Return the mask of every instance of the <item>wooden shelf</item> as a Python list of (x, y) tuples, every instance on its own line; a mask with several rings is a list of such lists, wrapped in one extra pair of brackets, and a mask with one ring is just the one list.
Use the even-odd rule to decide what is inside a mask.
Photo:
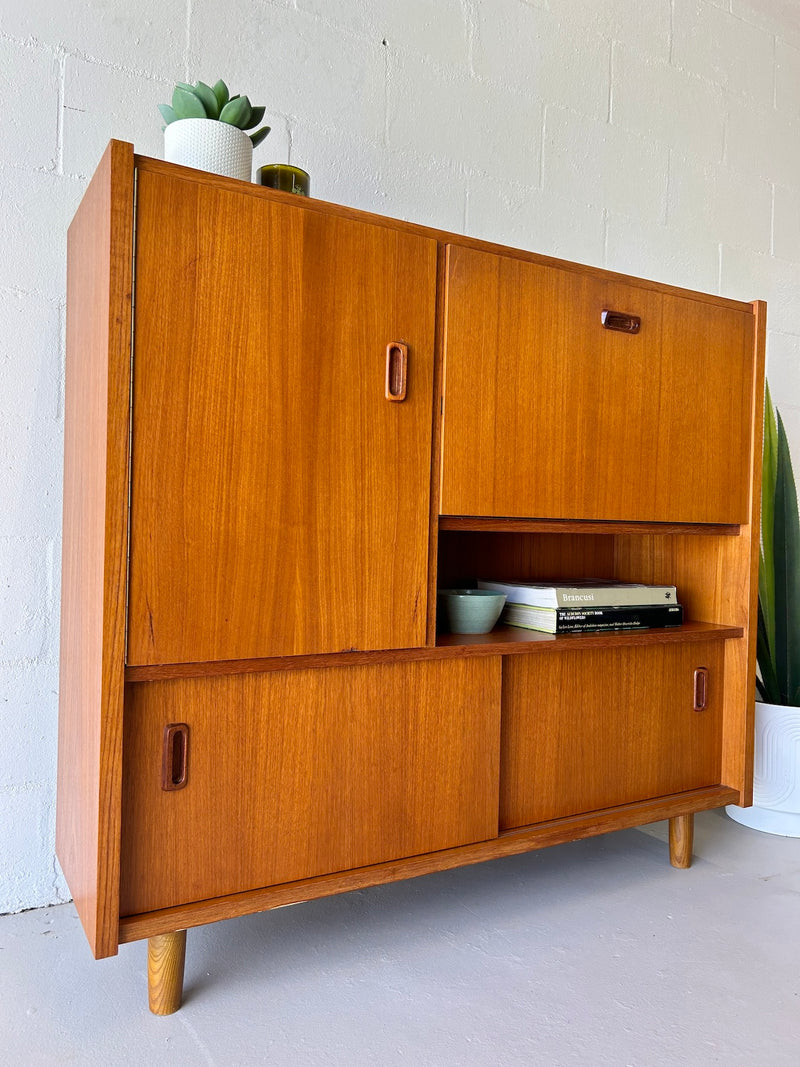
[(657, 629), (595, 632), (553, 635), (516, 627), (499, 627), (487, 634), (441, 634), (437, 636), (436, 645), (416, 648), (374, 651), (356, 651), (319, 655), (171, 664), (131, 665), (125, 668), (125, 681), (129, 683), (195, 677), (204, 677), (343, 666), (352, 666), (461, 657), (567, 651), (583, 645), (595, 648), (740, 638), (744, 635), (742, 627), (690, 622), (681, 626)]
[(710, 536), (738, 536), (742, 528), (736, 524), (712, 524), (584, 520), (444, 515), (439, 517), (439, 529), (450, 531), (541, 533), (613, 534), (690, 534)]
[(586, 645), (594, 648), (712, 640), (724, 640), (743, 637), (743, 628), (734, 626), (725, 626), (700, 622), (689, 622), (680, 626), (632, 630), (587, 632), (554, 635), (517, 627), (498, 627), (486, 634), (441, 634), (437, 636), (437, 647), (459, 648), (466, 654), (478, 654), (477, 649), (506, 653), (513, 653), (566, 651)]

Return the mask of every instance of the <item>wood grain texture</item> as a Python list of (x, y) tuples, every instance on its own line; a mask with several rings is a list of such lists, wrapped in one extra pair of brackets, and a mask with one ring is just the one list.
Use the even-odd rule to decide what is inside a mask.
[(742, 627), (690, 622), (680, 627), (657, 629), (554, 635), (512, 627), (497, 626), (491, 633), (467, 635), (444, 633), (438, 635), (436, 647), (342, 654), (159, 665), (125, 668), (126, 682), (156, 681), (183, 678), (219, 677), (231, 675), (399, 663), (430, 662), (452, 659), (567, 652), (583, 646), (593, 648), (705, 641), (726, 641), (743, 636)]
[(98, 958), (116, 954), (117, 940), (125, 608), (133, 198), (133, 146), (112, 141), (86, 192), (68, 234), (66, 375), (57, 826), (57, 854), (93, 952)]
[[(749, 469), (753, 314), (627, 284), (588, 276), (452, 245), (448, 249), (441, 510), (442, 514), (630, 521), (739, 523), (748, 521), (749, 492), (740, 472)], [(632, 336), (603, 329), (599, 320), (603, 307), (641, 315), (642, 332)]]
[(186, 930), (153, 935), (148, 942), (148, 992), (149, 1008), (152, 1013), (158, 1015), (169, 1015), (178, 1011), (182, 1003), (186, 942)]
[[(129, 664), (165, 663), (419, 646), (426, 641), (432, 390), (437, 246), (427, 238), (315, 212), (236, 191), (144, 172), (138, 186), (136, 335), (134, 377)], [(408, 394), (401, 404), (384, 398), (386, 345), (391, 342), (409, 345)]]
[(755, 654), (758, 572), (758, 526), (760, 483), (760, 451), (763, 396), (763, 338), (758, 330), (753, 365), (753, 410), (751, 417), (753, 441), (750, 466), (742, 468), (740, 475), (749, 492), (748, 508), (754, 524), (742, 524), (737, 536), (650, 535), (644, 536), (621, 535), (616, 539), (615, 572), (620, 580), (660, 583), (666, 581), (676, 584), (687, 618), (739, 627), (740, 639), (728, 642), (725, 649), (725, 692), (721, 782), (740, 791), (741, 803), (748, 803), (752, 795), (752, 778), (755, 683)]
[[(589, 278), (631, 284), (639, 287), (717, 306), (751, 313), (751, 303), (699, 292), (552, 257), (524, 249), (517, 249), (455, 233), (371, 213), (314, 198), (304, 198), (303, 205), (306, 210), (344, 219), (355, 219), (402, 232), (417, 234), (438, 242), (443, 245), (456, 244), (462, 247), (502, 255), (522, 261), (579, 273)], [(201, 186), (211, 186), (232, 191), (258, 199), (267, 199), (290, 206), (297, 206), (297, 194), (290, 194), (233, 179), (229, 179), (144, 156), (136, 155), (135, 159), (138, 172), (174, 176)]]
[[(668, 817), (681, 832), (685, 860), (687, 819), (696, 810), (750, 798), (764, 307), (709, 297), (413, 226), (140, 159), (130, 664), (124, 671), (124, 630), (133, 167), (131, 147), (113, 142), (70, 231), (58, 851), (95, 955), (112, 955), (119, 940), (166, 934), (189, 925), (433, 871)], [(556, 637), (507, 627), (485, 636), (434, 635), (436, 578), (452, 583), (487, 564), (507, 577), (603, 576), (678, 584), (689, 622), (679, 629)], [(188, 785), (170, 794), (160, 790), (162, 726), (188, 720), (192, 733)], [(384, 399), (387, 342), (409, 345), (408, 397), (398, 405)], [(602, 305), (643, 316), (638, 337), (593, 332)], [(711, 708), (691, 711), (693, 670), (711, 670)], [(175, 1003), (177, 942), (164, 943), (166, 1000)], [(123, 679), (125, 677), (124, 812), (120, 830)], [(505, 662), (502, 765), (500, 761), (500, 658)], [(505, 831), (498, 839), (498, 789)]]
[(586, 534), (613, 535), (617, 533), (656, 534), (681, 533), (712, 536), (739, 536), (740, 526), (736, 524), (640, 522), (515, 518), (472, 516), (452, 516), (442, 515), (439, 520), (439, 527), (441, 531), (519, 533)]
[(725, 650), (726, 688), (723, 739), (723, 782), (740, 790), (739, 806), (752, 803), (753, 777), (753, 754), (755, 727), (755, 695), (761, 488), (766, 325), (766, 304), (758, 301), (754, 303), (755, 325), (752, 358), (752, 447), (750, 467), (742, 470), (742, 478), (749, 488), (749, 523), (742, 526), (740, 537), (729, 543), (720, 543), (717, 572), (713, 576), (716, 586), (715, 598), (707, 595), (708, 609), (702, 617), (719, 618), (724, 613), (728, 619), (739, 621), (743, 628), (743, 640), (729, 643)]
[(512, 626), (499, 626), (489, 633), (467, 635), (443, 633), (437, 636), (438, 647), (459, 650), (462, 655), (474, 656), (491, 651), (496, 654), (520, 656), (526, 653), (556, 654), (604, 649), (667, 644), (683, 644), (710, 641), (725, 641), (742, 636), (742, 627), (717, 625), (690, 621), (680, 626), (650, 629), (567, 633), (555, 635)]
[(748, 517), (736, 537), (711, 537), (701, 540), (688, 536), (619, 537), (616, 542), (615, 568), (619, 579), (659, 583), (667, 578), (676, 585), (689, 618), (741, 626), (742, 640), (729, 642), (725, 652), (726, 684), (722, 757), (722, 782), (740, 791), (740, 804), (751, 803), (752, 793), (755, 680), (755, 656), (758, 580), (759, 532), (764, 381), (765, 305), (757, 301), (754, 307), (756, 317), (751, 356), (752, 406), (748, 419), (752, 441), (748, 464), (741, 467), (738, 474), (748, 493)]
[(120, 922), (120, 943), (127, 943), (172, 930), (177, 926), (193, 927), (300, 902), (460, 867), (666, 819), (678, 814), (708, 810), (733, 802), (736, 790), (714, 787), (544, 823), (537, 826), (504, 832), (496, 839), (446, 850), (431, 854), (308, 880), (241, 893), (198, 903), (145, 914), (123, 917)]
[(691, 866), (693, 851), (694, 829), (694, 815), (690, 813), (669, 818), (669, 848), (670, 862), (672, 866), (681, 869), (687, 869)]
[(751, 729), (755, 692), (754, 676), (750, 673), (748, 662), (755, 633), (755, 616), (751, 603), (758, 583), (753, 584), (753, 542), (749, 526), (743, 525), (739, 537), (701, 538), (678, 536), (630, 538), (618, 538), (616, 569), (622, 579), (659, 583), (666, 574), (679, 590), (679, 597), (689, 617), (712, 623), (724, 622), (740, 628), (741, 638), (727, 643), (725, 650), (725, 670), (726, 684), (724, 710), (722, 784), (746, 791), (752, 781), (752, 754), (748, 757), (747, 728)]
[(439, 587), (444, 588), (459, 588), (477, 579), (537, 581), (588, 578), (614, 578), (614, 540), (612, 536), (562, 532), (523, 533), (511, 532), (460, 532), (442, 530), (439, 535), (438, 569)]
[(749, 549), (750, 568), (749, 577), (749, 602), (745, 632), (745, 641), (730, 648), (725, 654), (732, 658), (730, 673), (734, 681), (725, 707), (725, 726), (723, 738), (723, 780), (737, 788), (740, 793), (739, 805), (746, 806), (752, 803), (753, 795), (758, 590), (761, 526), (762, 455), (765, 379), (767, 307), (763, 301), (754, 301), (753, 306), (755, 321), (753, 364), (753, 406), (752, 415), (753, 439), (750, 513), (752, 517), (749, 527), (744, 531), (742, 553)]
[(444, 328), (444, 295), (446, 287), (446, 256), (444, 247), (439, 243), (437, 258), (437, 301), (433, 388), (431, 476), (428, 582), (428, 608), (426, 636), (428, 645), (435, 644), (437, 620), (437, 598), (439, 538), (439, 508), (441, 465), (441, 423), (443, 411), (443, 392), (442, 359)]
[[(504, 829), (719, 784), (724, 682), (722, 645), (709, 643), (578, 651), (535, 661), (517, 657), (506, 662), (503, 680), (500, 825)], [(693, 675), (699, 665), (709, 671), (708, 706), (701, 714), (693, 710)]]
[[(131, 914), (450, 847), (497, 835), (500, 668), (499, 659), (367, 667), (129, 685), (125, 740), (121, 912)], [(188, 722), (191, 735), (187, 786), (167, 793), (160, 788), (162, 727), (170, 721)]]

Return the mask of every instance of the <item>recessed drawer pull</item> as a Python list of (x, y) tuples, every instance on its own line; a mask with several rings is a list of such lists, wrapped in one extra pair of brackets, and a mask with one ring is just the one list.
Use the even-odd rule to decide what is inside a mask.
[(165, 725), (163, 737), (162, 778), (161, 785), (163, 790), (170, 791), (181, 789), (187, 784), (188, 758), (188, 744), (189, 726), (183, 722)]
[(694, 710), (698, 712), (705, 710), (708, 698), (708, 670), (704, 666), (695, 670), (694, 675)]
[(601, 321), (604, 328), (628, 333), (635, 334), (639, 332), (641, 321), (640, 317), (625, 313), (604, 309), (601, 313)]
[(386, 346), (386, 367), (385, 396), (387, 400), (395, 402), (402, 402), (406, 397), (407, 380), (408, 346), (399, 342), (393, 342)]

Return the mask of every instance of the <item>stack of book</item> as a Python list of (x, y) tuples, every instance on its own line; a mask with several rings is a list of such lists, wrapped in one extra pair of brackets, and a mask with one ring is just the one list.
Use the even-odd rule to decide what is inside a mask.
[(649, 628), (681, 625), (683, 618), (683, 607), (678, 603), (676, 586), (650, 585), (601, 579), (542, 583), (480, 580), (477, 587), (506, 593), (507, 601), (500, 621), (507, 624), (555, 634), (574, 632)]

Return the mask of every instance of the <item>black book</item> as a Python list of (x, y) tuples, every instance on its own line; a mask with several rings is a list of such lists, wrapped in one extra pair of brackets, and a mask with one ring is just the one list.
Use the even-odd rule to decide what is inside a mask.
[(560, 633), (628, 629), (656, 628), (681, 625), (683, 621), (683, 609), (681, 605), (651, 605), (574, 609), (539, 608), (517, 603), (507, 603), (500, 621), (506, 624), (556, 634)]

